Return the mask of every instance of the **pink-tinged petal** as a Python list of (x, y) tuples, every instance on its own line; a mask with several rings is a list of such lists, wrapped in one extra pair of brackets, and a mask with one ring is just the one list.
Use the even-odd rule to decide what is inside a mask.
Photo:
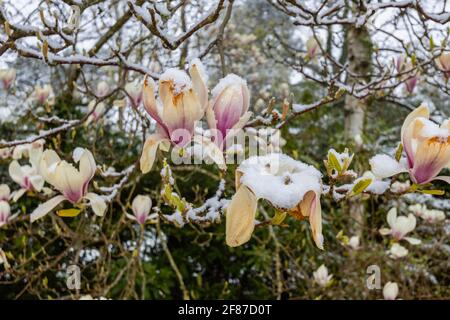
[(104, 214), (107, 208), (106, 202), (105, 202), (104, 198), (94, 193), (90, 192), (91, 193), (87, 193), (84, 197), (85, 199), (89, 200), (91, 208), (95, 214), (96, 215), (101, 217), (105, 215)]
[(24, 175), (21, 168), (20, 163), (19, 165), (18, 161), (15, 160), (11, 162), (9, 166), (9, 174), (12, 180), (18, 184), (22, 186), (24, 181)]
[(156, 133), (151, 135), (147, 138), (143, 148), (142, 154), (140, 160), (140, 166), (142, 173), (146, 173), (150, 171), (152, 167), (156, 157), (156, 153), (160, 144), (168, 140), (166, 136)]
[(316, 245), (319, 249), (323, 250), (322, 220), (321, 216), (321, 212), (320, 195), (313, 191), (308, 191), (304, 196), (300, 204), (300, 207), (302, 215), (309, 218), (310, 225), (312, 232), (313, 238)]
[(126, 213), (126, 217), (130, 219), (130, 220), (137, 221), (136, 217), (133, 215)]
[(412, 177), (415, 183), (422, 184), (426, 183), (434, 179), (447, 165), (450, 158), (450, 137), (444, 140), (438, 137), (427, 139), (419, 139), (415, 155), (415, 159), (413, 168), (411, 172)]
[(63, 195), (59, 195), (41, 204), (32, 212), (30, 216), (31, 222), (33, 222), (43, 217), (49, 213), (51, 211), (58, 205), (63, 201), (67, 199)]
[(409, 93), (413, 93), (414, 90), (417, 84), (418, 80), (418, 76), (413, 76), (413, 77), (409, 79), (405, 82), (406, 88)]
[(145, 76), (144, 81), (142, 93), (142, 97), (144, 106), (149, 115), (168, 133), (167, 129), (164, 124), (159, 113), (156, 99), (155, 98), (155, 84), (152, 78)]
[(393, 230), (385, 228), (381, 228), (380, 230), (379, 228), (379, 233), (382, 235), (389, 235), (393, 232), (391, 231)]
[(410, 113), (406, 118), (402, 126), (401, 131), (401, 137), (403, 146), (407, 156), (409, 168), (412, 168), (414, 163), (414, 154), (412, 146), (412, 140), (417, 133), (423, 125), (420, 121), (414, 121), (418, 118), (424, 118), (429, 119), (429, 111), (427, 105), (421, 105)]
[(450, 176), (438, 176), (433, 179), (434, 180), (440, 180), (445, 182), (449, 184), (450, 184)]
[(254, 230), (255, 226), (254, 222), (257, 205), (257, 199), (254, 193), (244, 185), (241, 185), (234, 196), (233, 196), (229, 205), (228, 206), (226, 216), (226, 242), (228, 246), (233, 247), (239, 246), (249, 241)]

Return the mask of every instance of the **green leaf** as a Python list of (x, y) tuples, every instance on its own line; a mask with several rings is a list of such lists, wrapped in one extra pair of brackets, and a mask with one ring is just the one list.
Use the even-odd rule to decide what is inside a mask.
[(280, 225), (285, 219), (287, 215), (287, 212), (285, 211), (281, 211), (277, 210), (274, 216), (272, 217), (271, 222), (274, 225)]
[(419, 190), (417, 191), (424, 194), (437, 195), (444, 195), (445, 193), (445, 191), (443, 190), (439, 190), (434, 189), (430, 190)]
[(328, 155), (328, 162), (330, 166), (332, 169), (336, 169), (338, 172), (339, 174), (342, 170), (342, 169), (341, 165), (339, 161), (333, 152), (329, 152)]
[(351, 195), (356, 195), (361, 193), (372, 183), (372, 179), (370, 178), (366, 178), (368, 179), (363, 179), (357, 182), (354, 186), (351, 193), (353, 194)]
[(398, 147), (395, 154), (395, 158), (397, 162), (400, 161), (403, 151), (403, 145), (401, 142), (398, 146)]

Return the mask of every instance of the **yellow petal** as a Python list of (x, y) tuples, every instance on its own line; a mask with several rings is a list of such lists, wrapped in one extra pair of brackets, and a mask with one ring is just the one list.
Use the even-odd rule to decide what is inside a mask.
[(168, 140), (163, 135), (159, 134), (151, 134), (147, 139), (144, 145), (142, 153), (140, 160), (140, 167), (142, 172), (145, 173), (149, 172), (151, 169), (155, 160), (156, 154), (156, 152), (160, 144), (161, 143)]
[(80, 209), (72, 208), (70, 209), (65, 209), (57, 211), (57, 215), (63, 217), (75, 217), (79, 215), (81, 211)]
[(308, 191), (304, 196), (300, 204), (300, 209), (304, 217), (309, 217), (310, 224), (314, 241), (317, 247), (323, 250), (322, 220), (321, 216), (321, 212), (320, 195), (313, 191)]
[(208, 104), (208, 89), (207, 89), (205, 76), (203, 73), (202, 66), (200, 60), (196, 59), (191, 63), (189, 71), (192, 81), (194, 89), (200, 103), (202, 110), (205, 110)]
[(239, 246), (249, 241), (255, 227), (254, 222), (257, 204), (257, 199), (253, 192), (250, 191), (245, 185), (241, 185), (232, 199), (227, 209), (226, 218), (226, 242), (228, 246), (234, 247)]

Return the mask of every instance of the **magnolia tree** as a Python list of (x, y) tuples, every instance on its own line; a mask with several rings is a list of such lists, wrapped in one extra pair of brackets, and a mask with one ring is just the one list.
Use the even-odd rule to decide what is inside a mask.
[(0, 293), (3, 298), (81, 299), (224, 298), (315, 298), (374, 299), (448, 298), (449, 225), (445, 215), (450, 208), (450, 122), (449, 117), (450, 69), (450, 5), (445, 1), (345, 1), (337, 0), (307, 1), (181, 0), (177, 1), (111, 0), (3, 1), (0, 5), (0, 134)]

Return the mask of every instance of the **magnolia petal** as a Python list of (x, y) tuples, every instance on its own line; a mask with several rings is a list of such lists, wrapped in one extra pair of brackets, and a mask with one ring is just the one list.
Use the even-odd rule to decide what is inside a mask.
[(450, 184), (450, 176), (438, 176), (433, 179), (434, 180), (440, 180), (445, 182), (449, 184)]
[(15, 160), (11, 162), (9, 166), (9, 174), (13, 181), (20, 185), (22, 185), (23, 179), (24, 181), (24, 177), (20, 164), (18, 163), (19, 162)]
[(11, 196), (13, 202), (17, 202), (23, 195), (27, 190), (24, 188), (22, 188), (18, 190), (13, 192)]
[[(92, 154), (89, 150), (85, 149), (82, 149), (82, 152), (79, 159), (80, 164), (79, 165), (79, 170), (83, 178), (85, 185), (90, 181), (95, 174), (96, 170), (96, 165), (95, 160)], [(78, 162), (77, 160), (74, 161)]]
[(320, 195), (316, 192), (312, 191), (308, 191), (304, 196), (301, 202), (300, 201), (300, 206), (301, 214), (306, 217), (309, 217), (310, 225), (312, 232), (313, 238), (316, 245), (319, 249), (323, 250), (322, 220), (321, 216), (321, 212)]
[(148, 113), (157, 123), (165, 128), (158, 111), (158, 107), (157, 102), (155, 98), (155, 87), (156, 85), (153, 79), (146, 75), (144, 79), (142, 94), (143, 103), (145, 108)]
[(40, 191), (41, 191), (43, 187), (45, 182), (42, 176), (38, 175), (34, 175), (34, 176), (29, 177), (30, 182), (35, 190), (39, 192)]
[(133, 215), (126, 213), (126, 217), (134, 221), (137, 221), (136, 217)]
[(390, 209), (387, 215), (387, 220), (388, 224), (392, 229), (395, 226), (397, 218), (397, 210), (395, 207)]
[(401, 129), (401, 138), (404, 149), (407, 155), (408, 161), (410, 168), (413, 166), (414, 161), (413, 156), (414, 158), (412, 147), (412, 140), (415, 134), (419, 129), (421, 125), (420, 120), (419, 122), (413, 121), (421, 117), (428, 119), (430, 115), (428, 107), (425, 105), (421, 105), (411, 112), (405, 119)]
[(392, 230), (391, 229), (383, 228), (381, 229), (379, 229), (379, 233), (382, 235), (387, 235), (391, 234)]
[(107, 207), (105, 200), (100, 196), (94, 193), (91, 192), (86, 194), (84, 198), (88, 200), (89, 200), (92, 209), (96, 215), (102, 217), (104, 214)]
[(151, 135), (147, 138), (143, 148), (142, 154), (140, 160), (140, 168), (143, 173), (148, 173), (151, 169), (155, 160), (157, 150), (159, 146), (162, 142), (167, 141), (166, 137), (160, 134), (156, 133)]
[(254, 193), (249, 190), (245, 185), (241, 185), (232, 199), (227, 209), (226, 218), (226, 242), (228, 246), (233, 247), (239, 246), (249, 241), (253, 232), (255, 226), (254, 221), (257, 204), (257, 199)]
[[(246, 125), (253, 113), (249, 111), (243, 114), (239, 119), (237, 123), (228, 131), (226, 137), (223, 137), (224, 141), (224, 149), (228, 149), (230, 146), (234, 144), (233, 137), (240, 132), (241, 129)], [(266, 140), (263, 145), (267, 144)]]
[(194, 59), (191, 63), (189, 71), (192, 81), (194, 89), (198, 97), (202, 110), (205, 110), (208, 104), (208, 90), (206, 84), (207, 80), (203, 70), (203, 65), (199, 59)]
[(415, 154), (414, 165), (411, 172), (414, 182), (421, 184), (427, 183), (439, 174), (446, 166), (450, 157), (450, 143), (446, 141), (443, 142), (438, 139), (431, 138), (433, 139), (421, 139), (419, 140)]
[(417, 245), (421, 244), (421, 240), (416, 238), (409, 237), (405, 237), (402, 239), (404, 239), (409, 242), (409, 243), (413, 245)]
[(31, 222), (33, 222), (43, 217), (49, 213), (52, 210), (63, 201), (67, 199), (63, 195), (59, 195), (41, 204), (32, 212), (30, 216)]

